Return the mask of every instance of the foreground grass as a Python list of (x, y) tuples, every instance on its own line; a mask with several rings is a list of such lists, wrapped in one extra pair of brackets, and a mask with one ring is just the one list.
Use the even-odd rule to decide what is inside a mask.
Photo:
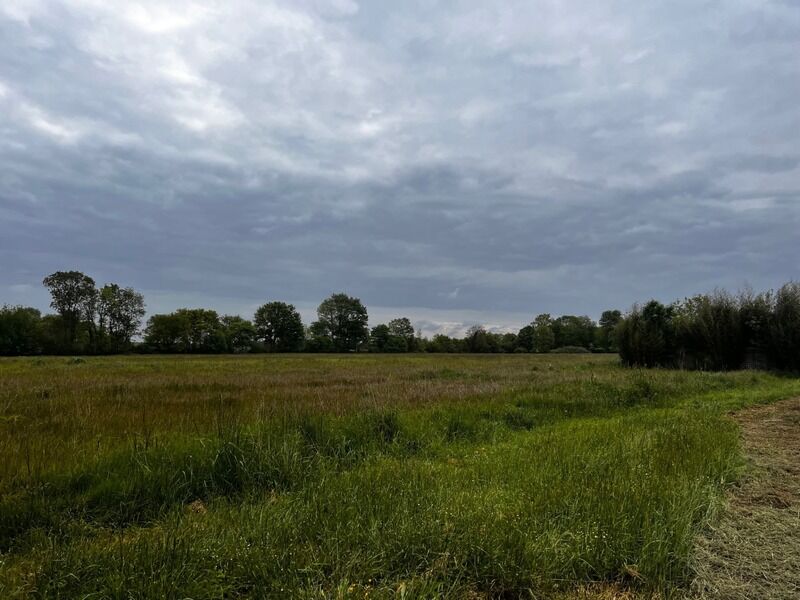
[(732, 408), (800, 394), (800, 380), (753, 373), (712, 374), (621, 369), (611, 357), (529, 356), (287, 357), (143, 357), (96, 359), (25, 359), (0, 361), (0, 596), (121, 598), (338, 597), (428, 598), (491, 595), (558, 595), (590, 582), (608, 581), (666, 595), (688, 582), (694, 538), (714, 511), (723, 486), (734, 478), (740, 465), (736, 426), (723, 415)]

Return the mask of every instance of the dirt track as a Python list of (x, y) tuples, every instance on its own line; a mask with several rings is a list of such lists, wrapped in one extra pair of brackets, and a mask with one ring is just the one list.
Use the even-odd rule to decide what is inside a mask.
[(698, 575), (692, 589), (693, 597), (744, 600), (800, 599), (800, 397), (766, 406), (743, 410), (733, 416), (742, 428), (744, 447), (749, 463), (745, 477), (733, 491), (718, 523), (700, 542), (696, 566)]

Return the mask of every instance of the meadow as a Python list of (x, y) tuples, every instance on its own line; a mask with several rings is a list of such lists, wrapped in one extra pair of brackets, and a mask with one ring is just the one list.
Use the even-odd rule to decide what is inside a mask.
[(753, 371), (718, 373), (623, 368), (612, 355), (362, 355), (144, 356), (0, 359), (0, 598), (393, 598), (570, 597), (584, 586), (598, 583), (666, 597), (680, 594), (690, 583), (696, 536), (717, 517), (725, 488), (741, 474), (743, 463), (737, 426), (726, 414), (738, 408), (800, 395), (800, 379)]

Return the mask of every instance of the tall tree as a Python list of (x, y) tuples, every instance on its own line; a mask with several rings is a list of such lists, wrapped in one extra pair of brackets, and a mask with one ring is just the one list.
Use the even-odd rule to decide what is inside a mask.
[(108, 346), (111, 351), (116, 352), (126, 349), (130, 344), (132, 338), (138, 331), (145, 312), (145, 305), (143, 295), (129, 287), (123, 288), (116, 284), (107, 284), (100, 289), (98, 297), (98, 318), (100, 335), (108, 340)]
[(789, 282), (780, 288), (775, 294), (769, 336), (768, 354), (775, 366), (781, 369), (796, 371), (800, 372), (800, 282)]
[(665, 305), (655, 300), (651, 300), (642, 307), (635, 306), (619, 324), (616, 331), (621, 360), (625, 365), (652, 367), (673, 365), (676, 358), (675, 327), (676, 305)]
[(517, 335), (517, 348), (529, 352), (533, 351), (534, 339), (534, 328), (533, 324), (529, 324), (520, 329)]
[[(416, 351), (416, 340), (415, 331), (411, 322), (407, 317), (392, 319), (388, 324), (389, 331), (394, 336), (404, 339), (407, 351)], [(394, 342), (393, 347), (398, 348), (402, 345), (395, 343)]]
[(622, 319), (622, 313), (618, 310), (607, 310), (602, 313), (598, 323), (598, 327), (596, 337), (598, 346), (609, 351), (613, 351), (617, 349), (615, 334), (616, 327)]
[(213, 353), (225, 352), (226, 347), (224, 335), (217, 311), (207, 309), (192, 309), (182, 308), (175, 312), (185, 317), (188, 323), (189, 342), (188, 347), (188, 352)]
[(50, 306), (60, 314), (64, 325), (66, 345), (71, 349), (74, 345), (78, 328), (83, 321), (91, 321), (90, 329), (93, 333), (94, 323), (94, 316), (97, 304), (97, 292), (94, 279), (78, 271), (58, 271), (44, 278), (43, 283), (50, 293), (52, 298)]
[(339, 352), (357, 350), (368, 341), (368, 318), (367, 309), (358, 298), (352, 297), (342, 293), (332, 295), (321, 303), (317, 310), (319, 331), (331, 339), (334, 349)]
[(533, 350), (538, 353), (544, 353), (548, 352), (554, 347), (555, 339), (555, 335), (553, 329), (553, 321), (550, 315), (545, 313), (537, 316), (533, 323), (534, 328), (533, 335)]
[(266, 349), (271, 352), (286, 352), (299, 351), (303, 345), (305, 332), (301, 317), (293, 305), (282, 302), (269, 302), (258, 308), (254, 316), (254, 322), (257, 338), (264, 344)]

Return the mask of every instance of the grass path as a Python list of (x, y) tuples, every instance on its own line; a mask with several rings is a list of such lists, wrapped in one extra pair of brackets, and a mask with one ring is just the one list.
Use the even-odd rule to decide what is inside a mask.
[(701, 541), (697, 556), (697, 577), (693, 586), (694, 597), (740, 600), (757, 598), (767, 600), (800, 598), (800, 397), (772, 404), (746, 409), (733, 416), (742, 428), (744, 447), (749, 463), (746, 475), (733, 491), (721, 520)]

